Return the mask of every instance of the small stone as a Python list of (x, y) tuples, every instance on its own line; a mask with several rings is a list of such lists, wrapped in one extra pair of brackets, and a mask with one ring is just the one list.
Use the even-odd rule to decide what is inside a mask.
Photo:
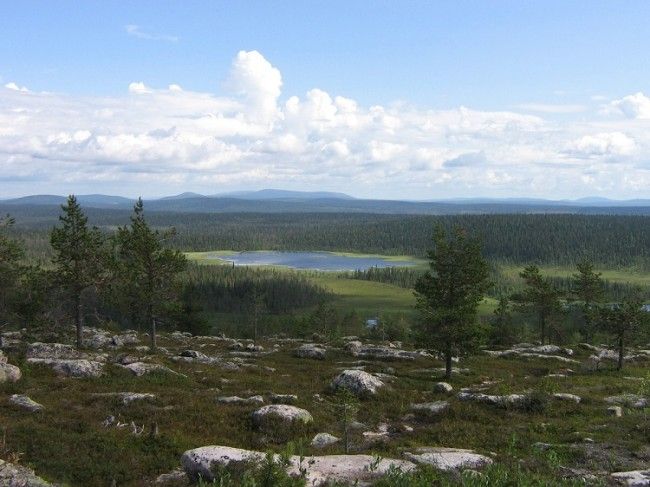
[(270, 402), (277, 404), (293, 404), (298, 400), (298, 396), (293, 394), (270, 394)]
[(437, 401), (433, 402), (416, 404), (411, 404), (410, 409), (418, 415), (422, 416), (431, 417), (436, 416), (440, 414), (449, 408), (449, 403), (446, 401)]
[(553, 394), (554, 398), (565, 401), (571, 401), (577, 403), (575, 404), (580, 403), (581, 399), (579, 396), (573, 394), (565, 393), (557, 393)]

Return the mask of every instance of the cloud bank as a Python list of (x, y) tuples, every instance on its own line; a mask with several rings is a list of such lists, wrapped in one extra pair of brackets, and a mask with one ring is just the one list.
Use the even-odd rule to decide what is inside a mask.
[(364, 197), (423, 199), (469, 195), (566, 197), (599, 194), (620, 197), (643, 195), (650, 182), (650, 99), (640, 92), (611, 101), (598, 99), (596, 106), (523, 104), (515, 110), (487, 111), (468, 108), (427, 109), (406, 104), (363, 106), (352, 99), (315, 88), (302, 95), (282, 93), (282, 73), (257, 51), (240, 51), (234, 59), (222, 94), (192, 92), (172, 83), (166, 88), (151, 87), (141, 80), (132, 82), (121, 97), (89, 97), (33, 92), (13, 81), (0, 88), (0, 169), (4, 180), (1, 196), (48, 192), (96, 192), (159, 195), (188, 190), (215, 193), (232, 189), (270, 187), (341, 190)]

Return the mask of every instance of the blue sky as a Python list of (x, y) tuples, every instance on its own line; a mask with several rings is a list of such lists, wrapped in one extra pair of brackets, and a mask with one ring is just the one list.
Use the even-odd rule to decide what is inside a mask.
[(645, 135), (650, 115), (650, 62), (649, 2), (627, 1), (518, 1), (388, 2), (381, 1), (263, 2), (112, 2), (6, 2), (0, 20), (0, 144), (0, 197), (31, 193), (99, 192), (154, 196), (188, 190), (210, 192), (267, 187), (340, 190), (364, 197), (537, 196), (559, 198), (598, 195), (622, 198), (642, 196), (650, 179), (650, 138)]

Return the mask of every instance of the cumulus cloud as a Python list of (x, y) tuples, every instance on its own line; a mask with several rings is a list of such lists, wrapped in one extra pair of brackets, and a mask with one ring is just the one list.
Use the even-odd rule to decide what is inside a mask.
[(650, 99), (641, 92), (626, 96), (618, 100), (612, 101), (612, 106), (617, 109), (628, 118), (637, 119), (650, 119)]
[(636, 146), (635, 140), (620, 132), (609, 132), (607, 133), (600, 133), (592, 135), (586, 135), (574, 141), (571, 145), (570, 149), (576, 156), (588, 158), (605, 156), (609, 158), (613, 157), (628, 156), (634, 153)]
[(637, 94), (620, 99), (611, 107), (630, 116), (559, 121), (512, 111), (486, 111), (469, 108), (425, 109), (404, 104), (363, 106), (353, 99), (315, 87), (303, 94), (282, 93), (282, 73), (257, 51), (241, 51), (235, 56), (225, 86), (227, 95), (188, 91), (173, 83), (164, 88), (149, 86), (144, 79), (132, 82), (119, 97), (81, 97), (28, 91), (13, 82), (0, 89), (0, 173), (9, 178), (14, 192), (36, 192), (28, 182), (39, 179), (39, 191), (68, 193), (78, 186), (104, 192), (141, 192), (143, 187), (158, 194), (193, 190), (214, 193), (234, 187), (284, 186), (305, 189), (335, 189), (370, 197), (430, 198), (445, 196), (506, 193), (569, 196), (579, 189), (583, 195), (598, 190), (643, 191), (638, 182), (650, 179), (646, 164), (650, 151), (650, 135), (642, 122), (645, 96)]

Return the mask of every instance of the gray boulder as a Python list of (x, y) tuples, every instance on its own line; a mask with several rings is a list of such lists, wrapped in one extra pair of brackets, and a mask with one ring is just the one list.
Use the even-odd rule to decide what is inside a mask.
[(262, 430), (268, 429), (268, 427), (273, 427), (280, 423), (288, 426), (312, 423), (313, 419), (312, 415), (306, 410), (294, 406), (288, 405), (275, 404), (261, 407), (252, 413), (252, 421), (254, 426)]
[(385, 384), (378, 378), (362, 370), (345, 370), (335, 378), (331, 385), (333, 389), (346, 388), (356, 395), (373, 395), (377, 393), (378, 389), (382, 388)]
[(311, 446), (319, 449), (327, 447), (340, 441), (340, 439), (335, 436), (328, 433), (319, 433), (314, 436), (311, 442)]
[(17, 382), (22, 376), (20, 368), (16, 366), (6, 363), (0, 362), (0, 383), (9, 382)]
[(217, 402), (224, 404), (259, 404), (264, 403), (264, 398), (260, 395), (256, 395), (247, 398), (243, 398), (238, 396), (222, 396), (217, 398)]
[(9, 463), (3, 460), (0, 460), (0, 486), (15, 487), (48, 487), (53, 485), (36, 475), (33, 470), (22, 466)]
[(299, 358), (307, 358), (319, 360), (324, 360), (326, 357), (326, 350), (324, 347), (314, 344), (304, 344), (298, 348), (294, 351), (294, 355)]
[(433, 388), (434, 392), (445, 393), (449, 393), (453, 392), (453, 386), (446, 382), (437, 382), (434, 386)]
[(618, 483), (632, 487), (650, 486), (650, 470), (635, 470), (637, 471), (617, 472), (611, 474), (611, 478)]
[(576, 404), (581, 402), (581, 397), (574, 394), (566, 393), (554, 393), (553, 396), (554, 398), (559, 400), (575, 402)]
[(432, 417), (437, 416), (446, 411), (449, 407), (449, 403), (446, 401), (437, 401), (433, 402), (415, 404), (411, 404), (410, 408), (412, 412), (419, 416), (424, 417)]
[(405, 458), (419, 465), (427, 465), (443, 471), (471, 469), (477, 469), (489, 465), (494, 462), (490, 458), (479, 454), (471, 450), (463, 449), (435, 447), (420, 447), (411, 452), (404, 453)]
[(103, 369), (105, 364), (101, 362), (83, 359), (57, 359), (35, 358), (28, 358), (28, 363), (44, 365), (53, 369), (57, 375), (62, 377), (85, 378), (93, 378), (100, 377), (103, 373)]

